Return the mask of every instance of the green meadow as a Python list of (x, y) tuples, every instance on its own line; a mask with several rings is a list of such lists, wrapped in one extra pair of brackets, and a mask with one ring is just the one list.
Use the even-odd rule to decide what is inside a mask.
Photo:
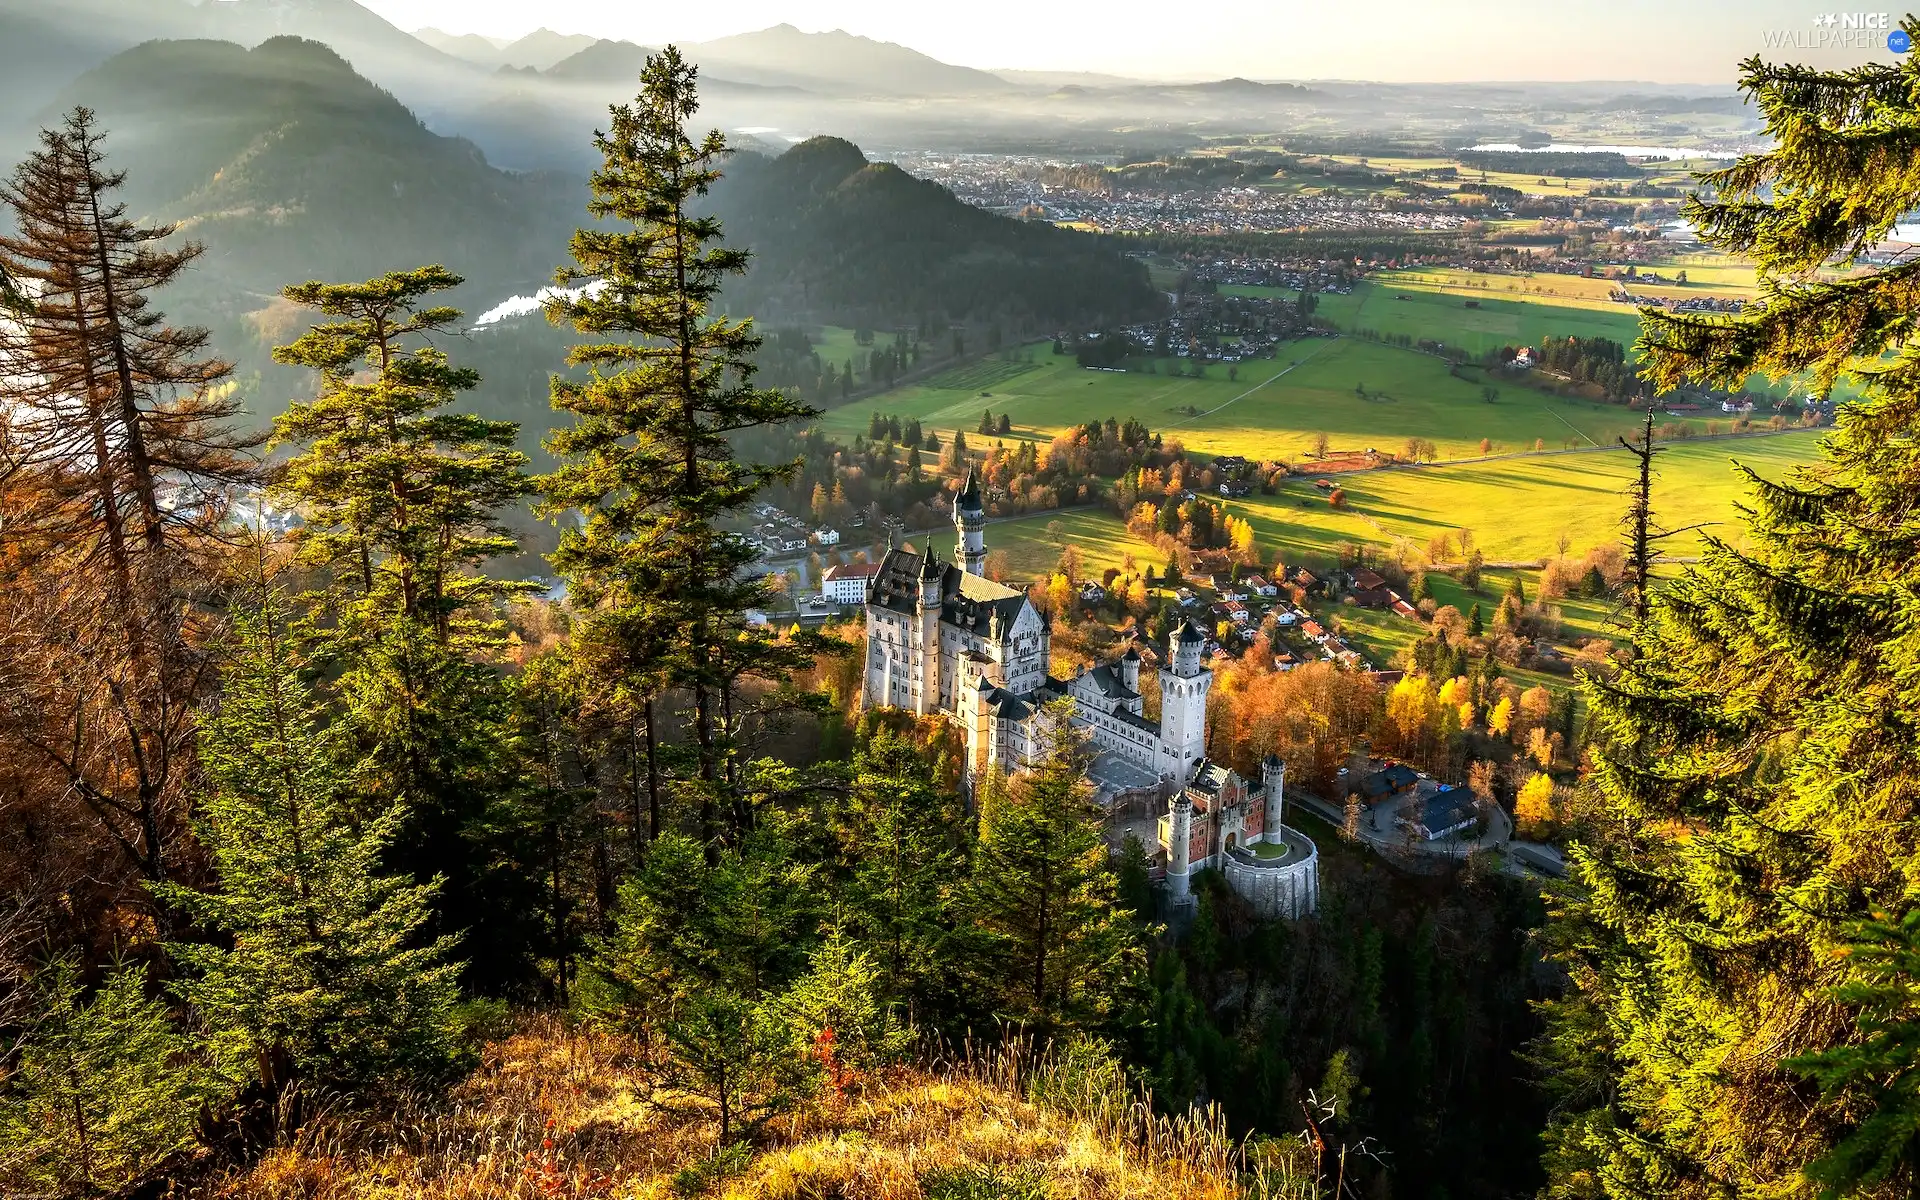
[[(1054, 568), (1065, 545), (1078, 546), (1087, 573), (1096, 577), (1108, 567), (1121, 568), (1130, 554), (1140, 568), (1152, 564), (1157, 571), (1164, 565), (1161, 553), (1129, 532), (1119, 519), (1103, 509), (1079, 509), (1063, 512), (1045, 513), (989, 524), (986, 530), (987, 549), (1006, 553), (1011, 579), (1018, 581), (1038, 580)], [(949, 555), (950, 547), (942, 547), (942, 555)], [(951, 536), (937, 535), (950, 543)]]
[[(1296, 477), (1271, 496), (1256, 495), (1226, 502), (1228, 509), (1253, 523), (1264, 558), (1278, 552), (1289, 564), (1332, 565), (1345, 543), (1370, 544), (1387, 550), (1404, 541), (1423, 551), (1433, 535), (1466, 529), (1489, 563), (1534, 562), (1556, 553), (1563, 535), (1575, 555), (1602, 543), (1618, 543), (1634, 462), (1625, 450), (1614, 450), (1350, 473), (1338, 477), (1345, 503), (1336, 509), (1309, 476)], [(1669, 528), (1706, 524), (1706, 530), (1679, 536), (1662, 548), (1671, 557), (1697, 554), (1702, 533), (1740, 543), (1737, 507), (1746, 494), (1747, 480), (1734, 469), (1737, 463), (1775, 480), (1816, 459), (1818, 432), (1667, 443), (1657, 460), (1654, 502), (1659, 521)], [(1035, 577), (1054, 563), (1064, 542), (1078, 545), (1090, 570), (1120, 565), (1129, 553), (1140, 563), (1159, 562), (1159, 553), (1127, 531), (1119, 518), (1102, 509), (1083, 509), (992, 523), (987, 530), (988, 549), (1007, 551), (1016, 577)], [(1047, 527), (1056, 520), (1061, 526), (1057, 540)], [(1471, 601), (1442, 594), (1441, 603)]]
[[(1471, 294), (1438, 281), (1388, 276), (1356, 283), (1348, 295), (1325, 293), (1319, 295), (1315, 315), (1344, 329), (1368, 328), (1391, 334), (1405, 334), (1462, 348), (1474, 355), (1503, 346), (1537, 345), (1548, 336), (1605, 337), (1630, 347), (1639, 336), (1639, 318), (1633, 307), (1591, 299), (1581, 285), (1595, 282), (1568, 277), (1482, 277), (1490, 286)], [(1567, 295), (1521, 293), (1520, 288), (1537, 286), (1567, 291)]]
[[(1289, 558), (1332, 562), (1344, 541), (1388, 545), (1403, 540), (1423, 549), (1435, 534), (1468, 528), (1488, 561), (1536, 561), (1554, 552), (1563, 533), (1575, 551), (1616, 540), (1635, 461), (1624, 448), (1591, 452), (1532, 456), (1417, 468), (1349, 473), (1336, 477), (1346, 503), (1336, 510), (1310, 476), (1296, 477), (1274, 495), (1248, 497), (1229, 506), (1252, 521), (1263, 547), (1280, 549)], [(1709, 533), (1738, 541), (1736, 503), (1744, 496), (1746, 480), (1734, 470), (1735, 461), (1773, 479), (1815, 459), (1819, 433), (1796, 433), (1667, 443), (1656, 461), (1654, 507), (1662, 524), (1674, 528), (1716, 521)], [(1695, 553), (1699, 545), (1698, 534), (1677, 538), (1664, 549), (1675, 556)]]
[[(1442, 458), (1478, 457), (1482, 438), (1497, 452), (1607, 443), (1636, 427), (1635, 414), (1620, 406), (1553, 396), (1519, 381), (1496, 381), (1497, 398), (1488, 404), (1480, 381), (1458, 378), (1435, 356), (1354, 338), (1305, 338), (1281, 348), (1277, 358), (1241, 362), (1232, 381), (1224, 364), (1209, 364), (1205, 379), (1159, 373), (1095, 371), (1037, 345), (1015, 351), (1016, 361), (987, 360), (934, 379), (830, 410), (819, 421), (828, 433), (844, 442), (865, 434), (872, 412), (916, 418), (944, 439), (956, 428), (973, 436), (984, 410), (1008, 414), (1016, 437), (1047, 440), (1068, 427), (1092, 421), (1137, 419), (1195, 452), (1294, 461), (1306, 456), (1319, 433), (1327, 434), (1334, 450), (1399, 450), (1410, 436), (1431, 439)], [(1593, 315), (1568, 309), (1576, 320)]]

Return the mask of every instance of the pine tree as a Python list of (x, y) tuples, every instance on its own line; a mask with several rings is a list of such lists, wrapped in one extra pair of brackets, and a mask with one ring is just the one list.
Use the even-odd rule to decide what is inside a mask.
[(395, 796), (408, 800), (408, 824), (397, 837), (393, 860), (420, 881), (442, 877), (441, 927), (465, 933), (478, 984), (513, 983), (526, 962), (518, 930), (535, 882), (509, 869), (517, 830), (511, 805), (510, 698), (501, 673), (486, 661), (505, 641), (499, 606), (538, 585), (494, 578), (481, 569), (489, 560), (518, 550), (500, 515), (531, 492), (515, 424), (453, 410), (458, 395), (479, 385), (476, 371), (454, 366), (430, 340), (458, 327), (459, 311), (432, 302), (462, 279), (435, 265), (356, 283), (307, 282), (285, 288), (286, 298), (330, 318), (274, 352), (276, 362), (313, 369), (319, 377), (316, 399), (292, 404), (274, 423), (274, 443), (298, 445), (277, 488), (304, 517), (295, 537), (301, 559), (324, 572), (313, 621), (320, 658), (336, 676), (332, 683), (367, 814), (381, 812)]
[(857, 1070), (868, 1070), (900, 1057), (910, 1044), (911, 1034), (897, 1021), (888, 1002), (880, 971), (872, 957), (843, 935), (835, 931), (812, 953), (806, 970), (778, 1000), (776, 1006), (787, 1019), (801, 1045), (830, 1049), (835, 1063)]
[(603, 161), (592, 177), (589, 211), (601, 224), (578, 230), (570, 243), (575, 265), (558, 272), (560, 283), (599, 282), (597, 289), (556, 297), (547, 308), (548, 319), (602, 339), (574, 347), (567, 361), (591, 371), (586, 381), (555, 377), (551, 402), (576, 418), (547, 441), (562, 465), (544, 481), (547, 512), (582, 514), (584, 526), (566, 522), (552, 562), (568, 579), (595, 641), (618, 650), (607, 667), (649, 697), (670, 686), (688, 693), (693, 775), (680, 783), (694, 794), (702, 843), (713, 844), (721, 804), (734, 807), (736, 832), (751, 822), (739, 808), (736, 687), (746, 677), (783, 678), (807, 656), (748, 627), (745, 612), (767, 601), (766, 583), (748, 570), (757, 553), (744, 539), (720, 527), (764, 485), (789, 478), (797, 464), (763, 465), (736, 460), (729, 435), (812, 415), (813, 410), (753, 383), (753, 355), (761, 343), (750, 323), (711, 314), (721, 285), (746, 269), (747, 252), (722, 246), (719, 220), (690, 211), (716, 180), (727, 146), (718, 130), (691, 141), (685, 125), (698, 110), (696, 71), (670, 46), (647, 60), (637, 102), (613, 106), (609, 130), (595, 136)]
[(218, 886), (202, 892), (174, 884), (160, 885), (161, 898), (221, 935), (219, 941), (175, 943), (168, 948), (188, 971), (180, 989), (206, 1028), (215, 1064), (229, 1079), (242, 1080), (267, 1052), (285, 1051), (298, 1071), (320, 1082), (341, 1085), (442, 1075), (458, 1057), (455, 976), (450, 939), (422, 940), (434, 886), (409, 882), (381, 865), (406, 819), (401, 801), (362, 821), (334, 740), (291, 656), (283, 602), (269, 590), (236, 619), (239, 637), (218, 707), (204, 722), (201, 763), (209, 788), (199, 799), (200, 829)]
[(1686, 209), (1711, 244), (1759, 264), (1764, 298), (1736, 319), (1647, 312), (1640, 350), (1647, 375), (1662, 391), (1688, 379), (1733, 388), (1755, 371), (1809, 374), (1822, 391), (1847, 372), (1864, 380), (1863, 398), (1842, 408), (1820, 465), (1781, 483), (1751, 478), (1754, 501), (1742, 547), (1710, 539), (1702, 562), (1650, 597), (1631, 660), (1614, 678), (1586, 683), (1602, 812), (1572, 856), (1576, 886), (1561, 899), (1550, 934), (1577, 987), (1548, 1008), (1549, 1032), (1538, 1055), (1560, 1097), (1547, 1136), (1552, 1193), (1565, 1196), (1910, 1195), (1920, 1183), (1920, 1153), (1907, 1096), (1917, 1075), (1913, 1040), (1889, 1036), (1914, 1014), (1912, 959), (1901, 960), (1920, 854), (1909, 798), (1920, 785), (1912, 680), (1916, 671), (1911, 483), (1920, 471), (1920, 359), (1902, 345), (1915, 311), (1906, 264), (1823, 279), (1814, 269), (1877, 244), (1920, 197), (1910, 166), (1920, 64), (1868, 65), (1833, 74), (1754, 61), (1743, 72), (1775, 147), (1705, 177), (1718, 194)]
[(0, 661), (0, 733), (8, 752), (56, 775), (133, 872), (149, 881), (167, 879), (184, 836), (184, 791), (192, 743), (192, 712), (210, 682), (203, 647), (217, 627), (227, 515), (239, 491), (258, 482), (257, 437), (237, 432), (238, 394), (223, 383), (230, 365), (208, 355), (205, 329), (170, 326), (150, 296), (176, 279), (202, 252), (193, 242), (161, 247), (175, 227), (138, 225), (117, 197), (125, 176), (106, 167), (102, 135), (88, 109), (75, 108), (0, 188), (13, 231), (0, 236), (0, 270), (26, 299), (0, 325), (0, 402), (20, 477), (35, 491), (35, 503), (8, 517), (7, 540), (40, 553), (8, 586), (18, 642)]
[(677, 1090), (710, 1102), (717, 1123), (719, 1145), (729, 1144), (736, 1122), (745, 1121), (752, 1126), (788, 1107), (799, 1095), (810, 1075), (790, 1022), (772, 1003), (755, 1001), (727, 988), (709, 988), (693, 994), (662, 1022), (663, 1041), (667, 1051), (662, 1080)]
[(815, 868), (799, 861), (789, 840), (777, 829), (761, 828), (748, 835), (740, 846), (723, 848), (710, 858), (692, 838), (668, 831), (652, 847), (640, 868), (621, 882), (612, 926), (599, 943), (592, 963), (595, 977), (588, 1006), (637, 1031), (657, 1034), (665, 1017), (705, 990), (724, 989), (758, 1005), (786, 987), (803, 967), (808, 951), (807, 934), (818, 926)]
[[(320, 376), (317, 398), (294, 403), (274, 423), (274, 445), (295, 444), (303, 449), (287, 463), (280, 489), (298, 504), (304, 523), (295, 536), (305, 561), (329, 570), (343, 621), (385, 627), (400, 621), (421, 622), (445, 645), (466, 647), (475, 632), (492, 633), (491, 605), (528, 587), (490, 578), (477, 569), (489, 559), (518, 551), (517, 543), (500, 523), (500, 512), (531, 492), (514, 422), (489, 420), (450, 408), (459, 394), (480, 384), (477, 372), (454, 366), (430, 340), (457, 327), (459, 310), (429, 303), (434, 294), (460, 286), (462, 278), (434, 264), (350, 285), (309, 282), (286, 287), (285, 298), (333, 318), (274, 351), (275, 362), (312, 369)], [(459, 619), (479, 608), (479, 622)]]
[(1056, 705), (1046, 711), (1053, 728), (1053, 745), (1045, 758), (1008, 782), (1005, 796), (984, 812), (968, 908), (987, 975), (983, 982), (1004, 1016), (1046, 1030), (1096, 1025), (1114, 1012), (1143, 966), (1141, 950), (1119, 901), (1101, 830), (1101, 817), (1085, 779), (1085, 748), (1068, 723), (1066, 711)]
[(854, 762), (851, 795), (835, 821), (839, 859), (849, 866), (844, 889), (848, 933), (872, 955), (884, 996), (903, 1004), (913, 1019), (942, 1006), (949, 991), (950, 948), (958, 898), (956, 892), (964, 873), (963, 820), (953, 796), (934, 786), (926, 756), (911, 740), (884, 730), (859, 751)]
[(49, 962), (30, 978), (28, 1016), (6, 1091), (0, 1093), (0, 1190), (16, 1197), (117, 1195), (193, 1144), (197, 1111), (219, 1095), (213, 1079), (194, 1057), (187, 1037), (171, 1025), (165, 1005), (146, 995), (144, 972), (134, 966), (116, 967), (93, 996), (85, 998), (76, 961), (63, 957)]

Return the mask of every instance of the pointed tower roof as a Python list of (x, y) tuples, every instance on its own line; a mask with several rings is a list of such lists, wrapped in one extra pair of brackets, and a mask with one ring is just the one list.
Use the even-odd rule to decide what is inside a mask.
[(970, 464), (962, 487), (956, 498), (956, 509), (964, 511), (981, 511), (982, 501), (974, 469)]
[(1182, 643), (1202, 643), (1206, 640), (1206, 636), (1195, 624), (1191, 618), (1186, 618), (1177, 634), (1178, 641)]
[(929, 544), (925, 552), (920, 573), (921, 579), (938, 579), (941, 575), (941, 564), (936, 555), (934, 548)]

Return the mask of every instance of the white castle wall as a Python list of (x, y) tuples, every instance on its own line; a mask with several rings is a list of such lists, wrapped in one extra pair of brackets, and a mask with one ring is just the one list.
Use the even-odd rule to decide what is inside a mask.
[(1224, 877), (1235, 892), (1248, 901), (1258, 915), (1264, 918), (1300, 918), (1316, 911), (1318, 900), (1318, 875), (1317, 848), (1311, 840), (1289, 829), (1289, 845), (1297, 839), (1308, 847), (1308, 854), (1299, 861), (1278, 866), (1250, 865), (1229, 854), (1220, 855)]

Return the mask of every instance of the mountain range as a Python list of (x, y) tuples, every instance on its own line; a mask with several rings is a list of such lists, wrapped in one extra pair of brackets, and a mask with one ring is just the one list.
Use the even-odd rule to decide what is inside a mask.
[(513, 40), (486, 38), (476, 34), (455, 35), (429, 27), (413, 30), (413, 36), (433, 47), (455, 57), (484, 66), (545, 70), (562, 60), (594, 44), (598, 39), (589, 35), (560, 33), (543, 28)]
[[(211, 326), (222, 349), (277, 388), (298, 386), (268, 365), (267, 351), (306, 319), (277, 297), (283, 285), (307, 279), (349, 280), (436, 261), (468, 279), (449, 301), (473, 314), (541, 285), (566, 258), (567, 236), (587, 218), (584, 172), (501, 170), (472, 141), (436, 133), (393, 95), (361, 75), (332, 47), (282, 34), (251, 47), (207, 39), (147, 41), (86, 71), (44, 106), (45, 119), (77, 104), (96, 111), (112, 166), (127, 171), (125, 199), (141, 218), (177, 222), (207, 253), (161, 301), (174, 318)], [(997, 320), (1032, 329), (1127, 318), (1152, 311), (1159, 301), (1142, 267), (1094, 237), (999, 216), (963, 204), (943, 188), (868, 159), (850, 141), (822, 138), (801, 143), (775, 158), (747, 151), (734, 154), (709, 200), (732, 241), (754, 251), (752, 271), (727, 291), (729, 307), (773, 320), (888, 326), (903, 319)]]
[[(1640, 125), (1654, 138), (1669, 136), (1662, 114), (1717, 112), (1727, 133), (1753, 124), (1729, 88), (1695, 101), (1686, 88), (1648, 90), (1618, 83), (1393, 85), (1327, 81), (1304, 85), (1240, 79), (1165, 84), (1083, 72), (987, 71), (946, 63), (910, 48), (840, 31), (811, 33), (780, 25), (680, 47), (702, 68), (704, 120), (731, 131), (755, 131), (773, 147), (823, 132), (883, 147), (991, 151), (1012, 147), (1049, 156), (1149, 156), (1195, 139), (1244, 137), (1250, 130), (1314, 129), (1317, 135), (1371, 135), (1382, 128), (1423, 133), (1430, 140), (1510, 140), (1537, 126), (1543, 112), (1616, 133)], [(467, 138), (495, 164), (513, 170), (590, 169), (590, 132), (604, 123), (608, 105), (630, 97), (645, 50), (638, 44), (542, 29), (512, 42), (430, 29), (407, 33), (352, 0), (0, 0), (0, 158), (18, 157), (53, 97), (83, 72), (147, 40), (213, 39), (252, 47), (275, 35), (326, 43), (359, 74), (396, 97), (436, 133)], [(1623, 123), (1589, 105), (1639, 91)]]

